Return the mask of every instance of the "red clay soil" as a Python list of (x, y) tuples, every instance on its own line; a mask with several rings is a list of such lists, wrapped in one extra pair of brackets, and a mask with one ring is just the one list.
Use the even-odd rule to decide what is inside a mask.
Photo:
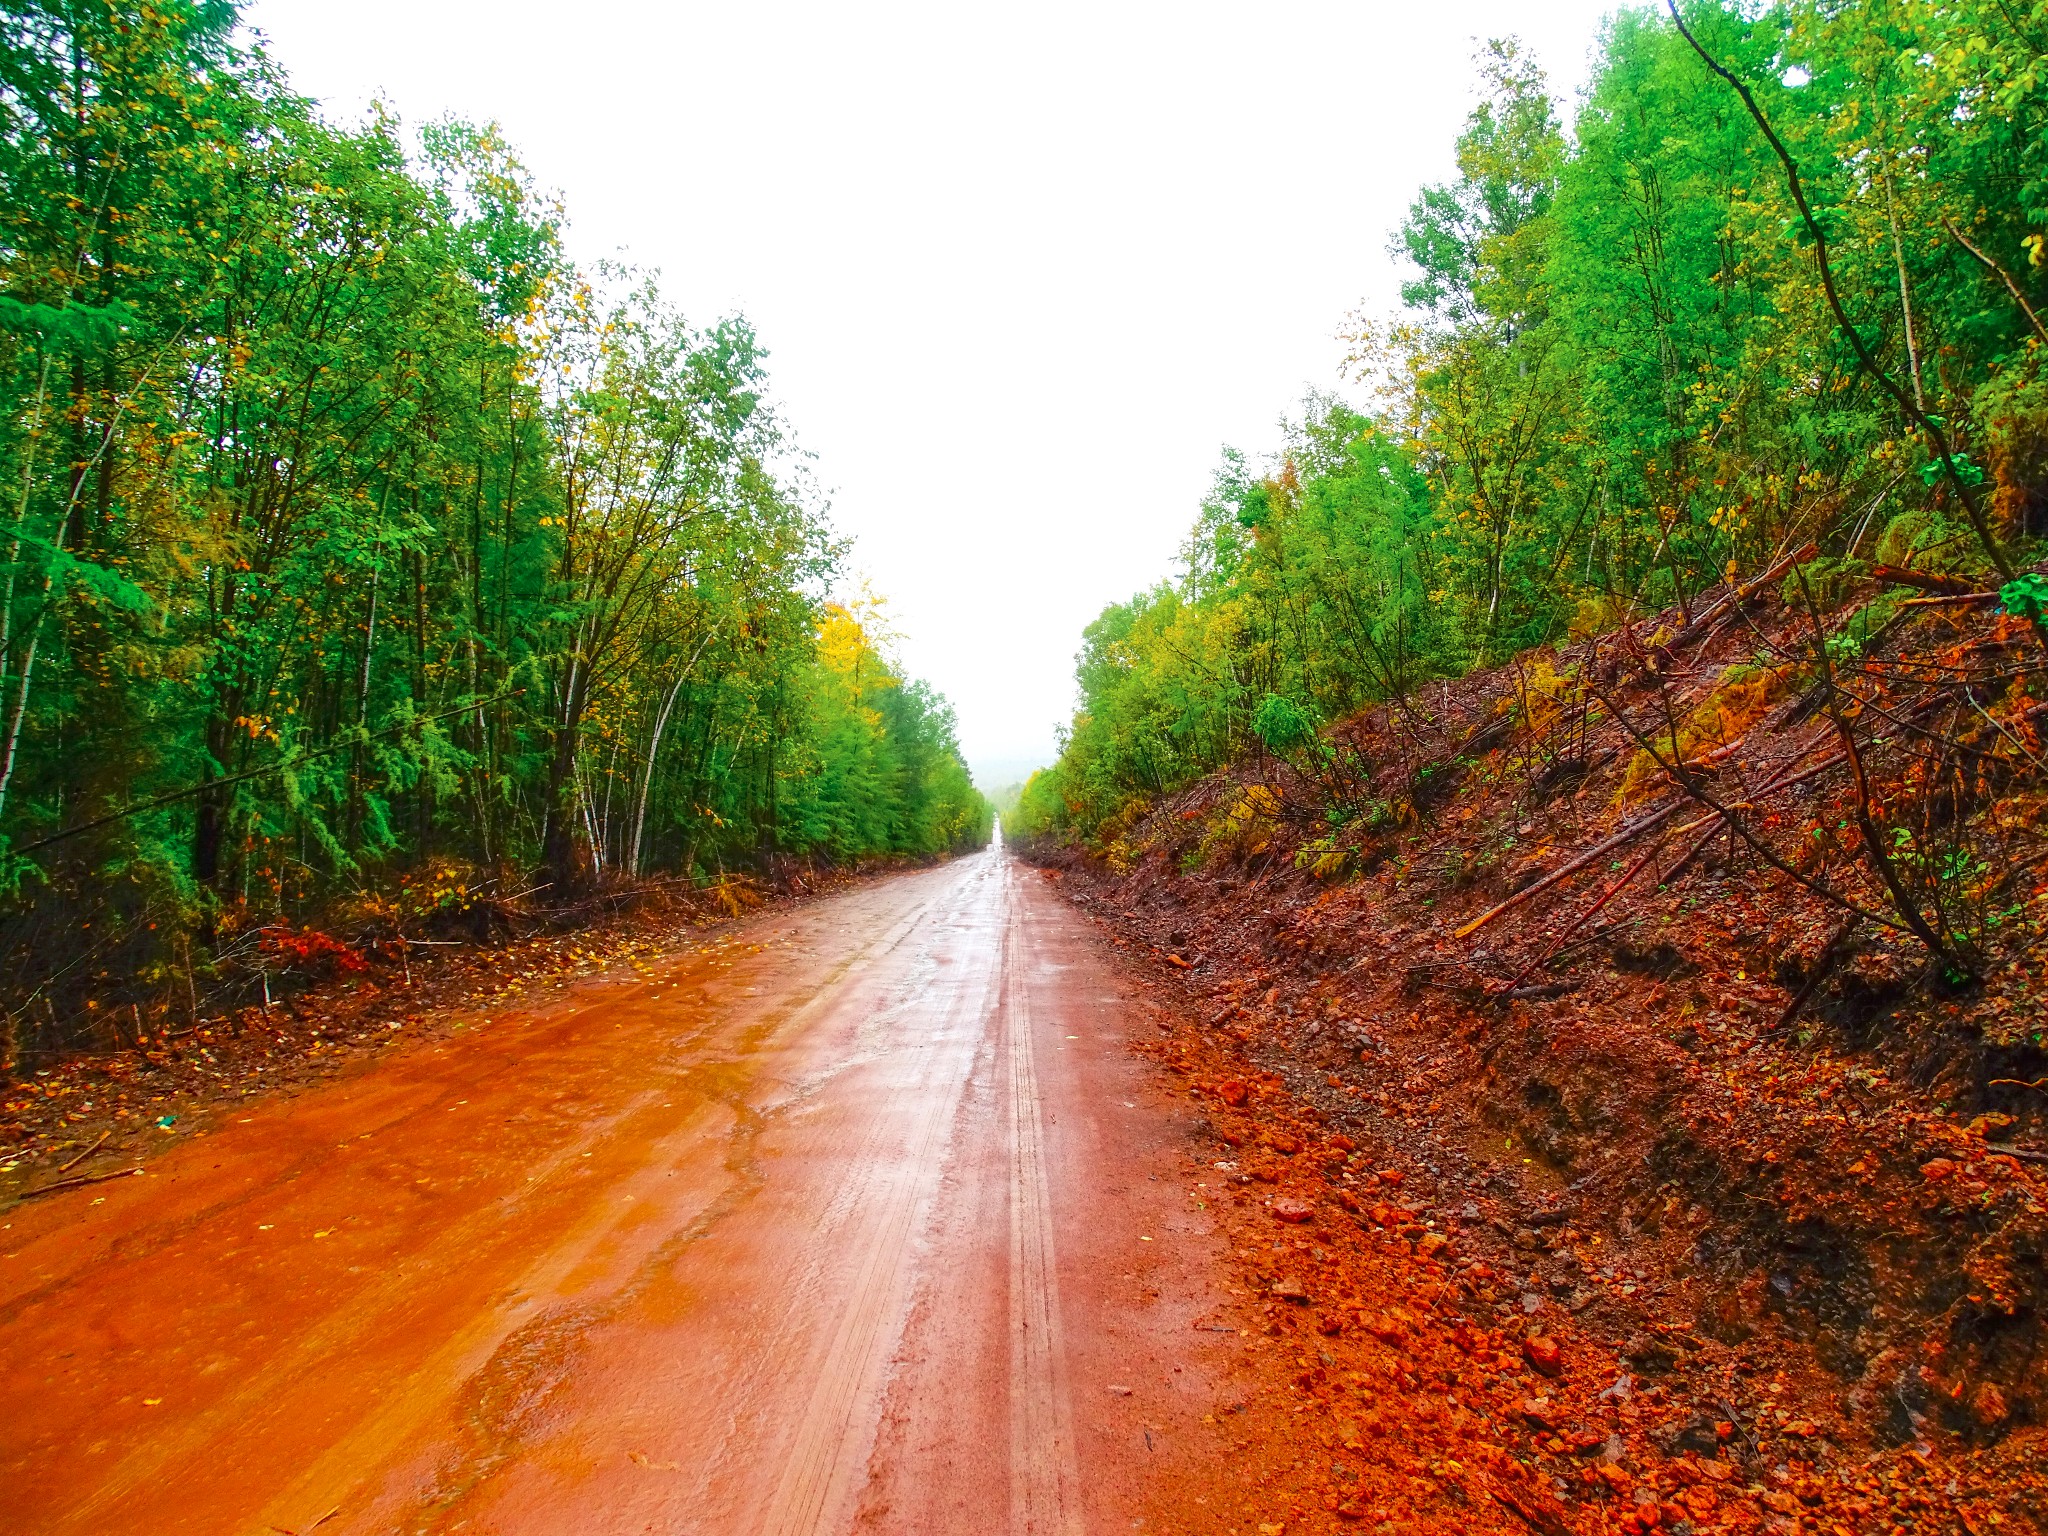
[(770, 900), (785, 907), (842, 886), (859, 876), (806, 869), (780, 889), (766, 890), (737, 877), (696, 890), (660, 882), (604, 893), (581, 913), (561, 914), (503, 901), (456, 910), (437, 937), (403, 943), (373, 932), (354, 944), (311, 929), (286, 934), (267, 956), (269, 1003), (218, 1007), (221, 991), (261, 995), (248, 968), (224, 967), (211, 992), (198, 992), (199, 1017), (172, 1019), (127, 1007), (98, 1007), (81, 1034), (100, 1037), (102, 1048), (14, 1061), (12, 1075), (0, 1075), (0, 1200), (112, 1176), (216, 1121), (240, 1102), (329, 1080), (359, 1059), (460, 1032), (498, 1008), (558, 996), (570, 984), (609, 968), (714, 940), (728, 924)]
[[(1244, 764), (1105, 830), (1102, 854), (1037, 849), (1048, 877), (1140, 959), (1180, 1020), (1151, 1047), (1204, 1117), (1243, 1290), (1261, 1299), (1272, 1350), (1291, 1355), (1302, 1453), (1290, 1508), (1424, 1529), (1481, 1529), (1489, 1499), (1529, 1530), (2048, 1531), (2042, 1322), (2048, 1294), (2042, 1027), (2042, 790), (2037, 777), (1994, 763), (1966, 811), (1978, 864), (1969, 898), (2007, 919), (1978, 931), (1979, 981), (1946, 987), (1909, 936), (1869, 926), (1827, 953), (1841, 916), (1712, 827), (1596, 708), (1567, 721), (1522, 707), (1537, 657), (1522, 664), (1444, 687), (1408, 716), (1363, 715), (1336, 732), (1381, 811), (1333, 838), (1320, 811), (1329, 787), (1274, 761)], [(1891, 628), (1856, 682), (1874, 705), (1943, 725), (1980, 757), (2041, 755), (2028, 635), (2017, 622), (1941, 608)], [(1636, 717), (1707, 718), (1757, 674), (1727, 671), (1801, 623), (1765, 592), (1683, 643), (1602, 661), (1581, 645), (1543, 665), (1587, 669)], [(1698, 742), (1697, 773), (1721, 802), (1767, 803), (1758, 788), (1826, 757), (1832, 729), (1791, 667), (1719, 738)], [(1804, 854), (1848, 823), (1846, 771), (1817, 774), (1749, 819), (1769, 848), (1866, 904), (1883, 901), (1849, 834)], [(1931, 709), (1927, 676), (1941, 668), (2006, 676), (1977, 695), (1988, 719), (1973, 736), (1966, 707)], [(1865, 747), (1876, 799), (1938, 793), (1893, 744)], [(1668, 820), (1547, 886), (1536, 882), (1663, 807)], [(1477, 930), (1466, 925), (1522, 890), (1532, 893)], [(1910, 644), (1933, 669), (1887, 661)]]
[[(758, 916), (705, 942), (589, 976), (537, 1003), (510, 999), (437, 1037), (354, 1058), (330, 1080), (220, 1108), (210, 1130), (172, 1133), (143, 1172), (0, 1210), (0, 1463), (9, 1532), (878, 1531), (1297, 1530), (1330, 1512), (1300, 1505), (1300, 1457), (1320, 1480), (1333, 1453), (1305, 1430), (1293, 1381), (1351, 1342), (1266, 1333), (1265, 1300), (1231, 1281), (1226, 1236), (1240, 1221), (1194, 1111), (1129, 1044), (1163, 1018), (1043, 880), (996, 853)], [(1455, 1528), (1512, 1529), (1519, 1523), (1483, 1499)]]

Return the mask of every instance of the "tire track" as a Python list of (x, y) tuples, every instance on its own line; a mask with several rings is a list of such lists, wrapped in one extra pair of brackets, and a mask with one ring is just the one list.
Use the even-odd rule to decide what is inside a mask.
[[(814, 1260), (796, 1289), (800, 1295), (823, 1283), (825, 1263), (853, 1250), (852, 1273), (830, 1335), (805, 1364), (814, 1383), (801, 1419), (782, 1456), (782, 1470), (759, 1527), (764, 1536), (813, 1536), (845, 1526), (872, 1447), (888, 1363), (902, 1331), (911, 1291), (913, 1238), (936, 1188), (972, 1057), (972, 1037), (989, 1019), (1001, 946), (993, 960), (947, 982), (944, 1005), (913, 1046), (918, 1065), (893, 1090), (855, 1156), (830, 1207), (840, 1218), (822, 1226)], [(938, 978), (912, 974), (898, 1006), (910, 1017), (930, 1017)], [(978, 906), (974, 888), (992, 877), (982, 872), (947, 894), (949, 907)], [(764, 1362), (778, 1372), (793, 1364), (784, 1349), (770, 1349)], [(889, 1143), (909, 1120), (900, 1160), (890, 1158)], [(978, 1028), (962, 1032), (961, 1023), (969, 1018)]]
[(1055, 1247), (1028, 995), (1016, 954), (1018, 917), (1009, 898), (1005, 868), (1003, 1002), (1009, 1096), (1007, 1121), (1010, 1158), (1010, 1530), (1013, 1536), (1081, 1536), (1083, 1529), (1075, 1448), (1065, 1376)]

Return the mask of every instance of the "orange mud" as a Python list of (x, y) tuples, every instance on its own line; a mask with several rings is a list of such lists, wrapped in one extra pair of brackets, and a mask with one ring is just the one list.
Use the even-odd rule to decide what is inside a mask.
[(421, 1044), (298, 1096), (245, 1109), (129, 1177), (15, 1207), (0, 1223), (0, 1527), (15, 1533), (724, 1532), (1257, 1529), (1206, 1498), (1212, 1470), (1231, 1455), (1216, 1417), (1235, 1402), (1226, 1333), (1208, 1319), (1226, 1245), (1189, 1189), (1191, 1121), (1126, 1047), (1132, 1005), (1084, 922), (999, 851), (753, 920), (723, 944), (580, 986), (566, 1001)]

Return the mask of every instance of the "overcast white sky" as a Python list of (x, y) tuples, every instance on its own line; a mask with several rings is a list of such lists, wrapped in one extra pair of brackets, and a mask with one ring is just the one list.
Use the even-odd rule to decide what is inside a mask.
[(1254, 3), (917, 4), (860, 0), (585, 0), (572, 7), (503, 0), (260, 0), (247, 13), (300, 89), (350, 118), (379, 96), (414, 123), (449, 113), (502, 124), (542, 183), (565, 194), (578, 259), (617, 254), (662, 271), (666, 290), (699, 323), (742, 310), (763, 335), (777, 392), (867, 576), (890, 601), (907, 665), (955, 702), (963, 747), (986, 788), (1050, 758), (1073, 699), (1072, 662), (1082, 628), (1102, 607), (1167, 575), (1224, 443), (1262, 452), (1306, 389), (1336, 385), (1337, 327), (1351, 307), (1394, 308), (1399, 278), (1384, 247), (1420, 183), (1449, 174), (1452, 140), (1472, 100), (1474, 40), (1514, 31), (1530, 44), (1568, 103), (1577, 93), (1607, 0), (1258, 0)]

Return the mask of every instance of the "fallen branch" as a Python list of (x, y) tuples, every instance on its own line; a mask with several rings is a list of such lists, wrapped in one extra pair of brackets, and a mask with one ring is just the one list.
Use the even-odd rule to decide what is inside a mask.
[[(1592, 919), (1616, 896), (1632, 882), (1643, 869), (1655, 859), (1661, 847), (1661, 840), (1648, 850), (1586, 910), (1567, 924), (1544, 952), (1529, 962), (1501, 990), (1504, 996), (1513, 997), (1528, 974), (1549, 959), (1563, 939)], [(1696, 820), (1679, 829), (1681, 834), (1710, 822), (1718, 824), (1718, 817), (1710, 815)], [(1520, 989), (1524, 993), (1534, 989)]]
[(1906, 586), (1932, 593), (1956, 596), (1989, 596), (1968, 580), (1951, 575), (1918, 571), (1910, 568), (1878, 564), (1872, 568), (1872, 576), (1880, 582), (1892, 585)]
[[(1678, 799), (1621, 830), (1537, 881), (1517, 892), (1455, 931), (1454, 937), (1462, 939), (1475, 932), (1509, 909), (1578, 872), (1601, 857), (1661, 824), (1685, 805), (1685, 800)], [(1776, 781), (1757, 791), (1736, 808), (1749, 808), (1765, 796), (1796, 786), (1840, 764), (1844, 759), (1837, 753), (1803, 773)], [(1717, 815), (1726, 815), (1716, 806)]]
[(1584, 947), (1598, 943), (1629, 927), (1634, 920), (1624, 917), (1583, 934), (1555, 950), (1544, 963), (1546, 967), (1554, 966), (1565, 957)]
[(2048, 1164), (2048, 1152), (2006, 1144), (1986, 1143), (1987, 1151), (2022, 1161)]
[(1818, 552), (1817, 545), (1810, 542), (1775, 561), (1762, 573), (1739, 587), (1703, 612), (1662, 647), (1667, 652), (1694, 639), (1724, 612), (1745, 602), (1769, 585), (1781, 579), (1796, 565), (1814, 557)]
[(1722, 826), (1718, 819), (1710, 818), (1715, 823), (1699, 836), (1670, 867), (1659, 875), (1656, 883), (1660, 886), (1668, 886), (1679, 878), (1705, 849), (1713, 839), (1721, 834)]
[(1874, 816), (1866, 766), (1853, 731), (1841, 707), (1833, 663), (1829, 655), (1824, 622), (1803, 570), (1796, 573), (1816, 637), (1814, 658), (1821, 675), (1825, 709), (1841, 741), (1844, 755), (1851, 770), (1854, 795), (1853, 813), (1864, 842), (1864, 851), (1884, 886), (1899, 917), (1950, 974), (1971, 975), (1968, 965), (1929, 921), (1898, 872)]
[(1955, 594), (1906, 599), (1899, 606), (1903, 608), (1923, 608), (1969, 606), (1977, 606), (1996, 603), (2001, 595), (1996, 592), (1971, 592), (1960, 594)]
[(1485, 926), (1498, 916), (1583, 869), (1614, 849), (1625, 845), (1649, 830), (1661, 825), (1685, 805), (1686, 801), (1680, 798), (1648, 814), (1629, 826), (1613, 834), (1552, 872), (1512, 895), (1455, 931), (1454, 938), (1463, 939)]
[[(320, 1526), (337, 1517), (341, 1511), (341, 1507), (337, 1506), (301, 1530), (272, 1525), (267, 1528), (278, 1536), (306, 1536)], [(645, 1458), (639, 1457), (635, 1452), (635, 1459), (644, 1462)]]
[[(1723, 805), (1673, 763), (1667, 761), (1652, 739), (1644, 735), (1604, 694), (1602, 700), (1635, 743), (1656, 762), (1669, 781), (1701, 805), (1722, 817), (1732, 835), (1747, 844), (1766, 864), (1820, 898), (1894, 931), (1903, 925), (1897, 920), (1860, 906), (1838, 892), (1804, 875), (1761, 841), (1735, 813), (1736, 807)], [(1754, 805), (1755, 796), (1739, 805)]]
[(23, 1201), (69, 1188), (77, 1188), (143, 1173), (143, 1169), (139, 1166), (107, 1173), (80, 1176), (56, 1181), (49, 1184), (22, 1191), (16, 1198)]
[(107, 1131), (102, 1133), (94, 1143), (60, 1166), (58, 1172), (65, 1172), (87, 1158), (109, 1139), (112, 1131)]

